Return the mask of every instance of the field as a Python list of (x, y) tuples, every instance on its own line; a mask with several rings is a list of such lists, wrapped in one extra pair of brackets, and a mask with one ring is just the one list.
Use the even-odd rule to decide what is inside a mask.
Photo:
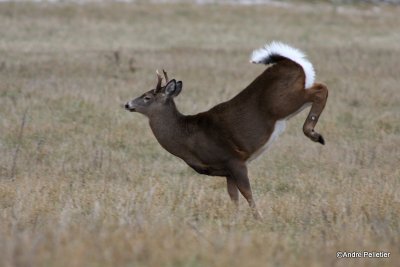
[[(400, 7), (359, 5), (332, 6), (325, 4), (244, 5), (136, 4), (107, 3), (92, 4), (0, 3), (0, 230), (0, 266), (194, 266), (396, 266), (400, 260), (400, 30)], [(152, 134), (145, 117), (122, 110), (121, 105), (156, 85), (155, 69), (165, 68), (170, 76), (184, 81), (183, 91), (175, 101), (183, 114), (195, 114), (232, 97), (263, 71), (264, 66), (249, 64), (251, 51), (272, 40), (287, 42), (305, 51), (316, 69), (318, 81), (326, 83), (330, 92), (327, 106), (316, 129), (325, 136), (326, 146), (312, 142), (303, 135), (302, 128), (307, 112), (303, 111), (289, 122), (286, 131), (266, 154), (250, 164), (249, 173), (256, 201), (264, 219), (255, 221), (242, 197), (238, 214), (227, 196), (224, 178), (198, 175), (182, 162), (162, 149)], [(389, 258), (337, 259), (337, 251), (382, 251), (391, 253)]]

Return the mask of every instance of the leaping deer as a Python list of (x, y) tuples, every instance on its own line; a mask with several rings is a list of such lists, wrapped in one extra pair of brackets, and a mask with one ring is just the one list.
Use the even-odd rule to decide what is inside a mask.
[(164, 70), (166, 85), (162, 87), (162, 78), (157, 70), (158, 82), (156, 88), (145, 93), (141, 96), (126, 103), (125, 108), (132, 112), (139, 112), (148, 117), (150, 126), (157, 140), (167, 151), (183, 160), (198, 173), (213, 176), (221, 176), (226, 177), (228, 194), (233, 202), (238, 206), (239, 196), (239, 191), (248, 202), (256, 218), (261, 218), (253, 198), (246, 165), (251, 160), (257, 157), (270, 146), (273, 141), (284, 131), (286, 121), (311, 104), (311, 109), (303, 126), (303, 133), (313, 141), (325, 144), (324, 138), (318, 133), (314, 129), (327, 101), (328, 91), (325, 85), (318, 83), (314, 83), (315, 73), (312, 65), (300, 50), (279, 42), (272, 42), (257, 50), (253, 51), (250, 62), (258, 64), (273, 65), (268, 68), (241, 92), (230, 100), (219, 104), (207, 111), (194, 115), (182, 115), (176, 107), (174, 99), (182, 91), (182, 81), (169, 80)]

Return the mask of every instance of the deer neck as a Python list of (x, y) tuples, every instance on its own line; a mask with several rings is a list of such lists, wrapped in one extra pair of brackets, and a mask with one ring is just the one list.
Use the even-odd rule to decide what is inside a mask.
[(164, 110), (157, 114), (149, 117), (149, 122), (151, 129), (157, 140), (165, 149), (171, 153), (177, 155), (176, 151), (181, 147), (184, 141), (185, 132), (184, 117), (177, 109), (174, 103), (172, 102), (168, 109)]

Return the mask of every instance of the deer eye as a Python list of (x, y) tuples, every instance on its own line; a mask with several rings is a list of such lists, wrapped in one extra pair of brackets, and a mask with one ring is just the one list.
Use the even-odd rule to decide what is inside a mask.
[(145, 96), (144, 98), (144, 102), (145, 100), (146, 102), (150, 100), (152, 98), (149, 96)]

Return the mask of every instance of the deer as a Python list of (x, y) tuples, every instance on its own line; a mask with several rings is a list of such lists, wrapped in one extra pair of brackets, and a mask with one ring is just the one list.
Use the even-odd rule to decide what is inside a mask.
[(315, 83), (315, 74), (314, 67), (303, 52), (282, 42), (274, 41), (252, 52), (250, 62), (267, 66), (265, 70), (245, 88), (230, 100), (218, 104), (207, 111), (192, 115), (185, 115), (179, 112), (174, 100), (181, 92), (183, 83), (174, 79), (169, 80), (167, 72), (163, 70), (166, 85), (162, 85), (163, 78), (157, 69), (157, 86), (125, 104), (126, 111), (142, 113), (148, 118), (150, 127), (159, 144), (170, 153), (181, 159), (199, 174), (225, 177), (229, 196), (237, 208), (239, 201), (239, 192), (247, 201), (256, 220), (262, 218), (256, 206), (248, 176), (247, 164), (264, 153), (285, 129), (286, 121), (304, 109), (311, 106), (303, 126), (303, 134), (315, 143), (326, 144), (323, 136), (314, 130), (327, 101), (328, 93), (327, 86), (321, 83)]

